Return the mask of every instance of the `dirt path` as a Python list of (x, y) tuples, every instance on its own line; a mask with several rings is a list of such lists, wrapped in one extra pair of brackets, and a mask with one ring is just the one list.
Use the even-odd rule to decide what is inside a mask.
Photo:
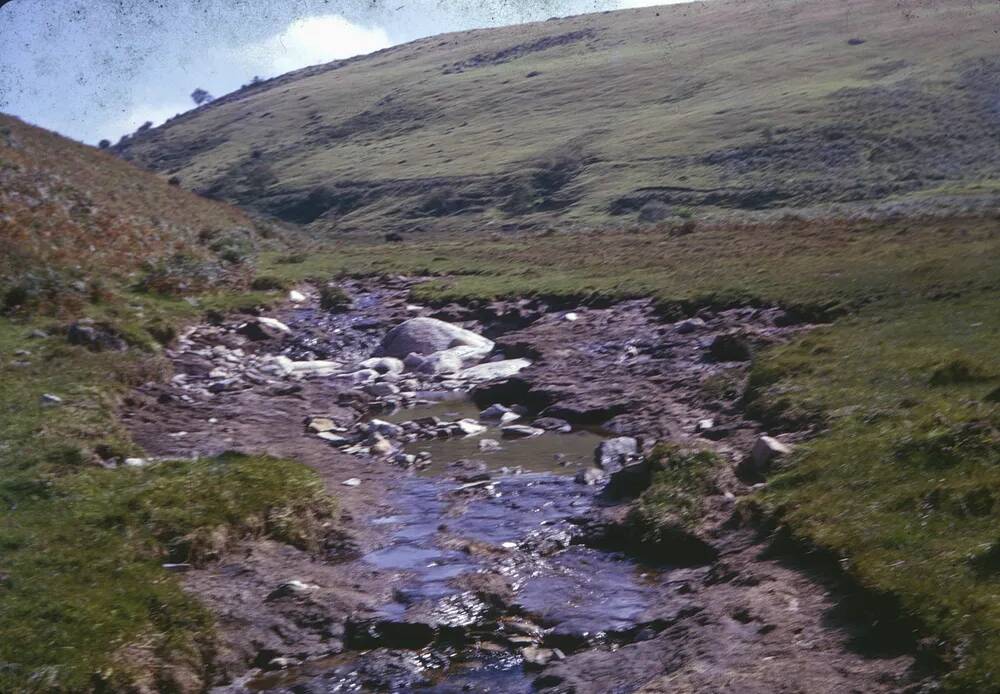
[[(577, 429), (600, 425), (602, 434), (639, 437), (646, 448), (660, 438), (714, 449), (735, 467), (761, 432), (742, 417), (735, 398), (746, 369), (741, 347), (781, 340), (794, 331), (776, 310), (731, 310), (679, 324), (659, 322), (648, 302), (633, 301), (606, 308), (559, 310), (536, 301), (431, 310), (407, 305), (408, 280), (372, 287), (350, 284), (356, 308), (342, 315), (320, 312), (309, 303), (275, 313), (292, 332), (272, 334), (239, 320), (194, 329), (169, 354), (181, 378), (136, 392), (122, 416), (151, 456), (204, 456), (232, 450), (292, 457), (316, 469), (341, 501), (342, 526), (321, 557), (271, 542), (249, 542), (214, 565), (185, 573), (184, 584), (218, 614), (223, 643), (217, 682), (220, 691), (527, 691), (594, 692), (671, 691), (794, 692), (903, 691), (911, 681), (912, 658), (884, 647), (878, 654), (853, 648), (868, 627), (841, 619), (843, 596), (829, 583), (775, 554), (752, 530), (733, 522), (736, 500), (748, 490), (730, 471), (721, 475), (699, 535), (714, 548), (715, 558), (694, 562), (664, 556), (655, 564), (641, 562), (611, 542), (629, 504), (607, 500), (598, 485), (578, 484), (573, 434), (550, 432), (524, 443), (503, 440), (501, 450), (466, 460), (436, 459), (431, 473), (418, 473), (406, 456), (421, 449), (420, 439), (388, 455), (352, 454), (305, 430), (310, 417), (323, 416), (333, 431), (353, 432), (370, 412), (407, 396), (322, 372), (298, 378), (284, 374), (270, 355), (339, 361), (348, 373), (370, 353), (387, 329), (417, 314), (457, 321), (496, 340), (496, 351), (534, 362), (514, 377), (474, 386), (450, 376), (398, 380), (404, 386), (471, 394), (480, 407), (496, 402), (524, 406), (522, 424), (558, 417)], [(532, 457), (551, 457), (552, 444), (569, 452), (540, 465)], [(451, 439), (434, 447), (436, 458), (447, 458)], [(716, 336), (736, 332), (740, 339), (715, 341)]]

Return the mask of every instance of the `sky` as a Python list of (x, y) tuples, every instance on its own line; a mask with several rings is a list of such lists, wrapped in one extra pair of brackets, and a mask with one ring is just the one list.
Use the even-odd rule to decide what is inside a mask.
[(198, 87), (218, 96), (235, 90), (255, 77), (268, 78), (299, 68), (363, 54), (430, 35), (473, 28), (504, 25), (596, 11), (663, 4), (676, 0), (272, 0), (265, 2), (241, 0), (0, 0), (0, 111), (93, 145), (104, 138), (114, 141), (149, 120), (156, 124), (195, 106), (189, 94)]

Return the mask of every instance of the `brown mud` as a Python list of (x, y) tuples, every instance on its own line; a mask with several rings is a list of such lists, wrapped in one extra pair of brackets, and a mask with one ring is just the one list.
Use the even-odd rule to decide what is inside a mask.
[[(179, 379), (142, 388), (129, 399), (122, 418), (152, 457), (206, 456), (232, 450), (294, 458), (317, 470), (340, 502), (340, 523), (323, 552), (312, 554), (270, 541), (247, 541), (218, 561), (183, 573), (184, 585), (218, 615), (220, 648), (215, 691), (338, 692), (342, 691), (775, 692), (916, 691), (921, 686), (906, 644), (845, 608), (851, 599), (830, 575), (779, 551), (760, 531), (741, 521), (737, 502), (751, 490), (733, 473), (763, 431), (742, 413), (739, 400), (752, 351), (801, 331), (778, 309), (703, 311), (693, 321), (663, 322), (649, 301), (629, 301), (606, 307), (565, 307), (538, 299), (473, 306), (418, 307), (407, 304), (411, 279), (345, 284), (355, 308), (338, 314), (320, 311), (310, 302), (273, 312), (292, 333), (249, 340), (242, 315), (190, 330), (168, 353)], [(379, 398), (341, 377), (315, 374), (295, 378), (275, 373), (268, 355), (335, 360), (346, 368), (367, 358), (387, 329), (417, 314), (456, 322), (496, 340), (496, 352), (534, 362), (514, 377), (475, 385), (447, 377), (436, 378), (436, 390), (471, 397), (478, 410), (496, 402), (518, 407), (524, 424), (558, 417), (572, 427), (470, 456), (469, 437), (435, 441), (430, 464), (420, 471), (389, 456), (351, 454), (306, 431), (309, 417), (322, 416), (345, 433), (373, 415), (405, 423), (407, 411), (383, 414), (398, 398)], [(592, 437), (586, 447), (606, 436), (636, 436), (645, 452), (660, 439), (716, 451), (726, 462), (695, 535), (712, 549), (708, 556), (633, 555), (624, 520), (630, 500), (608, 498), (601, 485), (578, 484), (573, 477), (584, 466), (578, 453), (560, 457), (553, 450), (574, 448), (581, 433)], [(467, 400), (455, 400), (456, 417), (474, 413)], [(519, 464), (535, 455), (538, 465)]]

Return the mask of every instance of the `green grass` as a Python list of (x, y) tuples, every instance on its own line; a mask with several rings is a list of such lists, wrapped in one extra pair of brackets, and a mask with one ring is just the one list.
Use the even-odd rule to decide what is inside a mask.
[(656, 469), (652, 476), (650, 487), (644, 491), (630, 512), (629, 523), (641, 533), (641, 541), (645, 544), (657, 545), (677, 529), (688, 531), (695, 529), (703, 514), (702, 499), (715, 490), (715, 474), (721, 462), (711, 451), (686, 451), (665, 443), (658, 443), (650, 454), (649, 461)]
[[(105, 687), (117, 691), (136, 681), (149, 681), (165, 691), (174, 686), (171, 673), (184, 672), (197, 679), (206, 673), (213, 644), (212, 617), (160, 565), (165, 562), (204, 562), (218, 556), (232, 542), (247, 536), (267, 536), (311, 549), (318, 543), (333, 509), (320, 480), (311, 470), (293, 461), (229, 456), (214, 460), (164, 462), (145, 469), (101, 469), (96, 461), (141, 454), (114, 418), (117, 400), (131, 385), (164, 375), (166, 366), (156, 354), (157, 341), (143, 326), (174, 326), (197, 315), (198, 310), (179, 298), (121, 294), (117, 300), (87, 307), (100, 320), (114, 323), (133, 345), (128, 353), (96, 353), (67, 345), (60, 336), (29, 340), (30, 330), (55, 326), (49, 319), (0, 322), (0, 593), (0, 691), (82, 691)], [(200, 298), (201, 309), (225, 309), (262, 297), (217, 294)], [(43, 406), (40, 397), (47, 392), (63, 398), (61, 406)], [(15, 356), (17, 350), (30, 350), (29, 356)], [(26, 367), (11, 362), (29, 360)]]
[[(797, 537), (834, 552), (862, 586), (896, 597), (907, 615), (917, 618), (955, 670), (946, 681), (955, 691), (993, 691), (1000, 680), (1000, 571), (989, 567), (989, 554), (1000, 540), (1000, 407), (985, 398), (1000, 382), (1000, 329), (996, 293), (937, 301), (885, 311), (872, 309), (768, 354), (755, 369), (752, 386), (753, 405), (770, 418), (805, 418), (826, 423), (824, 434), (799, 449), (783, 471), (773, 478), (761, 500)], [(943, 379), (940, 374), (957, 372), (958, 378)]]

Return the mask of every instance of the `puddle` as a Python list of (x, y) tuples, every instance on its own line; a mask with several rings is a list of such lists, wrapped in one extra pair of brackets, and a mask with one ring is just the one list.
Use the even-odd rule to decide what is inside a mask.
[[(426, 476), (452, 476), (456, 472), (449, 465), (459, 460), (473, 460), (485, 463), (487, 471), (513, 470), (518, 468), (525, 472), (546, 472), (562, 475), (573, 475), (582, 467), (591, 464), (594, 458), (594, 450), (605, 436), (592, 430), (579, 430), (568, 433), (549, 432), (544, 435), (522, 439), (503, 439), (500, 428), (493, 422), (479, 421), (489, 429), (482, 434), (461, 438), (420, 440), (406, 445), (404, 451), (414, 454), (424, 452), (431, 453), (431, 464), (421, 472)], [(401, 423), (426, 417), (437, 417), (444, 421), (454, 421), (465, 418), (478, 420), (479, 409), (466, 395), (457, 393), (424, 393), (422, 397), (439, 401), (400, 409), (378, 418), (395, 423)], [(489, 437), (500, 442), (501, 450), (480, 451), (479, 440)], [(518, 422), (530, 425), (530, 417)]]

